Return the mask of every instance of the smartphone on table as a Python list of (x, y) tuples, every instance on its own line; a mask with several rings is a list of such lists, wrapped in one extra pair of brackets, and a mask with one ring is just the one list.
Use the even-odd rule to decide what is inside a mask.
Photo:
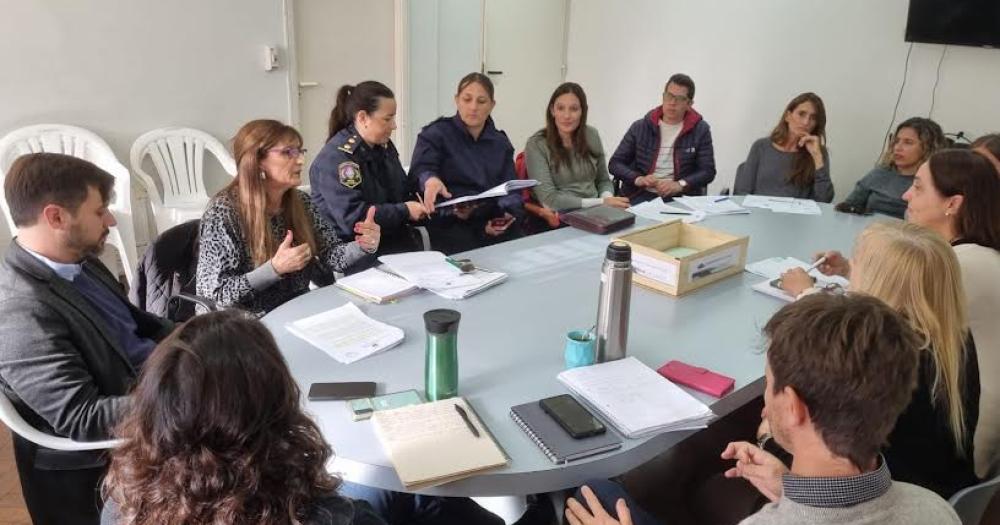
[(606, 430), (605, 425), (595, 417), (578, 401), (570, 395), (564, 394), (539, 400), (540, 407), (575, 439), (603, 434)]
[(336, 382), (334, 383), (312, 383), (309, 390), (308, 397), (309, 401), (344, 400), (371, 397), (375, 395), (376, 391), (376, 382)]

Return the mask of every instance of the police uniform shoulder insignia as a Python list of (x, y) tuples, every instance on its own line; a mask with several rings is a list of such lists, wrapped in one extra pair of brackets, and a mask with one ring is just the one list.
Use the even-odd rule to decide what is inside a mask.
[(362, 181), (362, 176), (360, 167), (356, 162), (347, 161), (339, 164), (338, 169), (338, 174), (341, 184), (348, 188), (352, 189), (358, 186)]
[(354, 148), (357, 146), (358, 140), (356, 135), (351, 135), (344, 144), (340, 145), (337, 149), (346, 153), (351, 154), (354, 152)]

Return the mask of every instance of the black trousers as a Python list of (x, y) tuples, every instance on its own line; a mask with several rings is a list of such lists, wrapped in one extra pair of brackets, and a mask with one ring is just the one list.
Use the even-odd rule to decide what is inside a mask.
[(102, 505), (99, 488), (107, 467), (102, 453), (59, 451), (43, 448), (12, 433), (14, 453), (24, 500), (34, 525), (99, 525)]
[(450, 255), (519, 238), (523, 236), (519, 222), (513, 223), (502, 236), (493, 237), (486, 235), (483, 230), (486, 222), (477, 220), (463, 221), (454, 220), (450, 221), (430, 222), (427, 227), (432, 249)]

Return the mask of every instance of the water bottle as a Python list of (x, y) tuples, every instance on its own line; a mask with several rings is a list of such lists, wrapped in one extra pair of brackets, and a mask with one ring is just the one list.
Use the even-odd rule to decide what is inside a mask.
[(628, 244), (621, 242), (612, 242), (608, 246), (602, 268), (596, 328), (596, 363), (623, 359), (626, 355), (632, 277), (631, 250)]
[(458, 393), (458, 362), (457, 331), (461, 313), (448, 309), (435, 309), (424, 313), (426, 334), (425, 373), (425, 393), (428, 401), (435, 401), (455, 397)]

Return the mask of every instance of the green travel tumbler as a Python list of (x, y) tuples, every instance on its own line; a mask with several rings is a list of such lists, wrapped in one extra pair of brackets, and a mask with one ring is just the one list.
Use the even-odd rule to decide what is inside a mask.
[(435, 401), (458, 396), (458, 360), (457, 331), (461, 313), (448, 309), (436, 309), (425, 312), (424, 317), (426, 332), (425, 376), (425, 393), (428, 401)]

